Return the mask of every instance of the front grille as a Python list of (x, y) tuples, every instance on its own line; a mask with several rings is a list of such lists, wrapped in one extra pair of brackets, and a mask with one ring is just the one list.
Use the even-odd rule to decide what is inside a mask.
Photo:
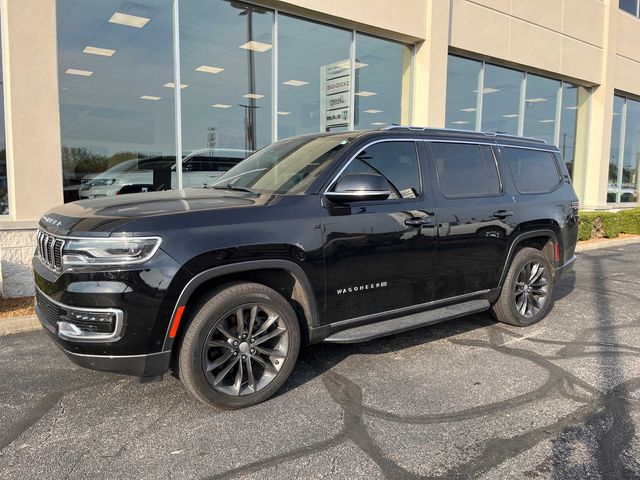
[(62, 270), (62, 253), (65, 242), (64, 239), (51, 235), (44, 231), (39, 229), (37, 233), (37, 254), (44, 263), (52, 269), (58, 271)]
[(65, 315), (66, 311), (51, 301), (36, 288), (36, 301), (39, 308), (43, 315), (43, 320), (47, 322), (51, 326), (55, 328), (57, 327), (57, 322)]

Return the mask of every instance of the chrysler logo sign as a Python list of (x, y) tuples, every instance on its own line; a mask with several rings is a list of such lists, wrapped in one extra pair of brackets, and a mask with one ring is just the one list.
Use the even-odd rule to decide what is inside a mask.
[(62, 222), (60, 221), (45, 215), (40, 220), (50, 225), (58, 227), (62, 225)]

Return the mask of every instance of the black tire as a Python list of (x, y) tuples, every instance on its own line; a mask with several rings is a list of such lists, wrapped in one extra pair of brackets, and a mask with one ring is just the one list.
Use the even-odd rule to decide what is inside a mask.
[[(225, 285), (211, 292), (200, 304), (186, 332), (180, 349), (178, 366), (180, 378), (188, 391), (199, 400), (209, 405), (230, 409), (242, 408), (260, 403), (268, 399), (285, 383), (296, 363), (300, 346), (300, 327), (296, 316), (288, 301), (271, 288), (255, 283), (235, 283)], [(241, 315), (244, 333), (254, 333), (255, 338), (239, 333), (241, 323), (236, 321)], [(231, 363), (233, 364), (218, 385), (217, 380)], [(263, 351), (274, 354), (268, 357)], [(228, 385), (231, 376), (234, 384)], [(237, 323), (237, 327), (226, 327)], [(214, 368), (225, 357), (225, 361)], [(250, 370), (253, 388), (249, 378)], [(261, 370), (262, 376), (256, 379)], [(270, 334), (271, 338), (262, 340)], [(266, 326), (264, 333), (259, 332)], [(263, 362), (258, 364), (257, 357)], [(238, 387), (238, 371), (240, 380)]]
[[(534, 248), (526, 247), (517, 252), (511, 264), (503, 285), (500, 296), (492, 308), (494, 315), (498, 321), (511, 325), (524, 327), (532, 325), (542, 320), (547, 314), (551, 306), (553, 291), (553, 280), (552, 267), (546, 256), (540, 251)], [(534, 278), (541, 271), (532, 267), (527, 274), (526, 268), (537, 264), (544, 269), (538, 278)], [(526, 277), (530, 280), (523, 282)], [(543, 278), (546, 282), (543, 287), (543, 284)]]

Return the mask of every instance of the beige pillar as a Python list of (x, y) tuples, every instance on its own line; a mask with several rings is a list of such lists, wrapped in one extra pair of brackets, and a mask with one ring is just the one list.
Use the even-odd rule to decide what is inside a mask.
[(615, 79), (618, 1), (610, 1), (606, 4), (604, 23), (604, 48), (603, 63), (600, 86), (594, 87), (591, 102), (591, 111), (587, 139), (587, 149), (588, 155), (582, 196), (581, 201), (584, 208), (606, 208), (607, 197), (608, 178), (611, 144), (611, 135)]
[(60, 142), (56, 40), (56, 1), (28, 0), (1, 0), (1, 16), (7, 160), (10, 220), (37, 220), (46, 210), (63, 202)]
[(427, 31), (425, 35), (426, 40), (417, 44), (415, 48), (414, 72), (413, 125), (441, 128), (445, 126), (447, 66), (449, 35), (450, 0), (429, 0), (427, 10)]

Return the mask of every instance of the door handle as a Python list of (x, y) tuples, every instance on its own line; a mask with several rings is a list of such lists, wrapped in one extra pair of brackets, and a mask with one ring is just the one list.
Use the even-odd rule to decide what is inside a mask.
[(514, 212), (510, 210), (499, 210), (492, 213), (495, 218), (503, 219), (507, 217), (515, 215), (514, 214)]
[(418, 217), (413, 217), (405, 219), (404, 224), (411, 227), (416, 228), (418, 228), (426, 224), (427, 224), (431, 223), (431, 219), (427, 217), (420, 218)]

